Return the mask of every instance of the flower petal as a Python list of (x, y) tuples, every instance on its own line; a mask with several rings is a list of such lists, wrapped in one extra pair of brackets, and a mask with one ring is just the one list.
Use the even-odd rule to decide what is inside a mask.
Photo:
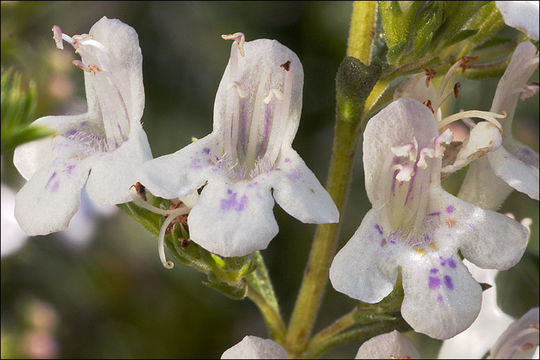
[[(52, 159), (52, 148), (54, 136), (39, 140), (28, 142), (17, 147), (14, 152), (13, 163), (22, 176), (27, 180), (42, 166), (49, 163)], [(96, 120), (89, 114), (80, 114), (72, 116), (48, 116), (35, 120), (31, 125), (44, 125), (54, 130), (60, 134), (64, 134), (74, 129), (82, 129), (90, 123)]]
[(488, 270), (482, 269), (465, 260), (464, 263), (472, 274), (476, 281), (492, 285), (492, 287), (482, 292), (482, 301), (481, 310), (477, 318), (471, 326), (463, 332), (449, 339), (444, 341), (439, 353), (438, 358), (442, 359), (473, 358), (481, 358), (489, 349), (493, 344), (493, 340), (499, 337), (512, 322), (513, 318), (502, 311), (497, 305), (495, 276), (499, 272), (496, 270)]
[(264, 339), (254, 336), (246, 336), (239, 343), (228, 349), (222, 354), (221, 359), (284, 359), (288, 358), (286, 351), (277, 343), (269, 339)]
[(328, 193), (322, 186), (311, 170), (307, 166), (300, 156), (291, 147), (285, 147), (282, 151), (275, 166), (275, 170), (271, 172), (269, 182), (274, 189), (274, 197), (276, 201), (286, 212), (305, 223), (335, 223), (339, 221), (339, 212), (333, 201)]
[(501, 13), (506, 24), (523, 32), (533, 39), (537, 41), (539, 40), (539, 8), (538, 1), (496, 1), (496, 5)]
[(481, 299), (481, 287), (472, 277), (457, 256), (442, 259), (437, 252), (429, 252), (422, 254), (412, 252), (401, 261), (402, 269), (404, 296), (401, 311), (403, 318), (412, 326), (415, 331), (420, 332), (437, 339), (447, 339), (466, 329), (475, 319), (480, 311)]
[(539, 344), (539, 308), (536, 307), (531, 309), (519, 319), (513, 322), (499, 338), (491, 350), (489, 358), (500, 359), (524, 359), (531, 358)]
[(15, 197), (15, 216), (21, 227), (28, 235), (43, 235), (62, 230), (67, 227), (71, 218), (80, 206), (81, 190), (87, 180), (91, 162), (86, 161), (68, 160), (57, 158), (48, 165), (41, 168), (32, 177), (21, 189)]
[[(89, 33), (93, 38), (101, 43), (108, 51), (108, 59), (101, 57), (100, 60), (104, 61), (107, 67), (106, 71), (114, 76), (114, 83), (119, 88), (115, 90), (120, 94), (128, 112), (130, 121), (132, 126), (138, 125), (143, 113), (145, 102), (145, 98), (142, 74), (142, 55), (137, 34), (135, 30), (130, 26), (117, 19), (109, 19), (104, 16), (92, 26)], [(91, 73), (85, 71), (85, 81), (87, 92), (87, 96), (90, 108), (93, 100), (88, 95), (94, 94), (89, 88), (98, 77)], [(96, 94), (97, 98), (100, 102), (108, 100), (106, 94)], [(82, 52), (83, 60), (86, 54)], [(116, 98), (116, 93), (111, 97)], [(123, 110), (117, 108), (118, 112)], [(124, 116), (123, 112), (120, 116)]]
[(15, 194), (10, 188), (2, 184), (1, 187), (1, 237), (2, 241), (0, 242), (1, 246), (0, 256), (3, 257), (7, 256), (17, 251), (26, 241), (27, 236), (21, 229), (14, 216)]
[(488, 159), (491, 166), (496, 175), (506, 182), (510, 186), (516, 190), (526, 194), (535, 200), (539, 200), (539, 175), (538, 154), (526, 146), (521, 144), (514, 140), (511, 141), (515, 144), (512, 150), (516, 151), (517, 157), (507, 149), (507, 144), (503, 147), (488, 155)]
[(363, 343), (359, 348), (357, 353), (354, 359), (419, 359), (420, 355), (413, 344), (410, 339), (395, 330), (394, 331), (376, 336)]
[(145, 161), (152, 159), (152, 155), (146, 134), (140, 126), (132, 130), (130, 138), (123, 143), (120, 147), (111, 152), (98, 153), (92, 157), (92, 170), (86, 186), (86, 190), (90, 198), (100, 204), (105, 205), (112, 205), (130, 201), (130, 186), (137, 182), (136, 169)]
[(238, 256), (243, 256), (255, 251), (265, 249), (274, 236), (279, 232), (272, 210), (274, 203), (269, 186), (254, 179), (250, 181), (242, 181), (236, 182), (216, 173), (202, 190), (200, 198), (189, 214), (188, 221), (191, 239), (199, 245), (209, 251), (225, 257)]
[(336, 290), (356, 299), (371, 303), (379, 302), (392, 291), (397, 277), (397, 267), (396, 258), (403, 250), (403, 245), (398, 241), (386, 239), (383, 234), (383, 230), (377, 222), (378, 215), (376, 211), (372, 209), (365, 216), (357, 231), (341, 250), (337, 254), (332, 263), (329, 276), (332, 284)]
[(214, 134), (209, 135), (191, 144), (172, 154), (167, 155), (145, 162), (140, 168), (137, 175), (138, 180), (154, 195), (164, 198), (169, 199), (186, 196), (201, 187), (211, 175), (211, 169), (220, 170), (215, 167), (212, 157), (215, 157), (214, 149), (216, 145)]
[(441, 226), (436, 229), (434, 235), (437, 247), (442, 251), (448, 250), (453, 253), (458, 246), (461, 250), (463, 256), (475, 264), (483, 268), (494, 268), (500, 270), (505, 270), (515, 265), (521, 258), (528, 242), (528, 232), (526, 228), (516, 221), (504, 215), (492, 211), (479, 208), (453, 196), (439, 187), (432, 187), (430, 194), (430, 208), (431, 214), (438, 212)]
[(508, 184), (497, 176), (494, 172), (487, 157), (476, 160), (470, 164), (457, 197), (484, 209), (497, 210), (508, 196), (514, 190)]

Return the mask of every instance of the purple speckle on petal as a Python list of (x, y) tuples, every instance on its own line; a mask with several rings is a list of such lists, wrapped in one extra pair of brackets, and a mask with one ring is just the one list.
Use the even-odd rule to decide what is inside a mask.
[(286, 163), (290, 163), (291, 162), (290, 158), (285, 158), (284, 161)]
[(58, 190), (59, 186), (59, 181), (57, 181), (52, 185), (51, 192), (56, 192)]
[(437, 277), (429, 276), (429, 278), (428, 285), (430, 289), (436, 289), (440, 287), (440, 279)]
[(208, 147), (204, 147), (206, 148), (203, 148), (202, 153), (207, 154), (211, 153), (210, 152), (210, 149)]
[(447, 259), (448, 264), (450, 267), (451, 268), (456, 268), (456, 264), (454, 260), (452, 259), (454, 258), (451, 258)]
[(453, 290), (453, 286), (452, 279), (450, 276), (446, 275), (444, 277), (444, 281), (445, 285), (448, 289)]
[(71, 129), (66, 133), (69, 135), (73, 135), (77, 133), (77, 130), (75, 129)]
[(49, 186), (51, 182), (57, 174), (57, 173), (55, 170), (48, 180), (47, 185), (46, 183), (45, 189)]
[(379, 224), (375, 224), (375, 228), (381, 236), (382, 234), (383, 236), (383, 231)]
[(291, 181), (295, 181), (299, 180), (302, 176), (299, 170), (298, 169), (294, 169), (292, 172), (287, 175), (287, 176)]
[(456, 208), (452, 205), (450, 205), (446, 207), (447, 214), (448, 213), (453, 213), (455, 209)]
[(74, 165), (68, 165), (68, 167), (66, 169), (67, 174), (71, 174), (73, 170), (76, 166)]
[(437, 299), (438, 302), (441, 303), (443, 302), (443, 298), (441, 294), (438, 294)]
[(81, 124), (81, 126), (86, 126), (87, 125), (87, 121), (83, 121)]
[(433, 274), (439, 273), (437, 272), (440, 271), (436, 268), (432, 268), (431, 270), (430, 268), (430, 273)]
[(433, 212), (428, 214), (428, 216), (440, 216), (440, 212), (438, 210), (437, 212)]
[(247, 203), (248, 199), (246, 195), (242, 195), (242, 196), (239, 201), (237, 198), (237, 193), (233, 193), (230, 189), (226, 193), (230, 196), (226, 199), (221, 199), (221, 210), (227, 211), (232, 210), (239, 211), (237, 212), (243, 211)]
[(383, 238), (380, 243), (380, 246), (383, 247), (387, 244), (387, 240), (384, 238)]
[(197, 169), (201, 168), (200, 159), (196, 158), (192, 158), (191, 161), (190, 167), (193, 169)]

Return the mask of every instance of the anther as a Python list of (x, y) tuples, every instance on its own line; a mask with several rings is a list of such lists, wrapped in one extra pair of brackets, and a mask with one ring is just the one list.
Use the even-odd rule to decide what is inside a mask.
[(469, 57), (471, 56), (464, 56), (460, 61), (460, 65), (459, 65), (462, 70), (462, 72), (464, 72), (469, 68), (470, 68), (469, 64), (479, 59), (479, 56)]
[(426, 75), (426, 79), (425, 81), (426, 87), (429, 87), (430, 82), (436, 74), (436, 71), (432, 69), (423, 66), (421, 67), (424, 72), (425, 77)]
[(459, 82), (457, 82), (454, 86), (454, 90), (453, 88), (454, 94), (454, 96), (457, 100), (459, 93), (459, 88), (461, 87), (461, 83)]
[(232, 40), (236, 42), (238, 47), (239, 53), (240, 51), (241, 56), (245, 56), (243, 46), (245, 42), (245, 37), (243, 33), (239, 32), (232, 34), (225, 34), (221, 35), (222, 39), (227, 40)]
[(432, 113), (435, 113), (434, 109), (433, 109), (431, 100), (428, 99), (424, 101), (423, 104), (424, 105), (430, 109)]
[(131, 185), (129, 189), (130, 191), (134, 187), (136, 191), (139, 196), (145, 201), (147, 201), (146, 194), (146, 190), (144, 186), (140, 182), (136, 182), (138, 183)]
[(285, 71), (289, 71), (290, 69), (290, 67), (291, 61), (289, 60), (279, 66), (285, 70)]
[(275, 96), (278, 100), (282, 100), (283, 98), (283, 94), (277, 89), (272, 89), (268, 92), (270, 93), (263, 99), (263, 101), (265, 104), (269, 104)]

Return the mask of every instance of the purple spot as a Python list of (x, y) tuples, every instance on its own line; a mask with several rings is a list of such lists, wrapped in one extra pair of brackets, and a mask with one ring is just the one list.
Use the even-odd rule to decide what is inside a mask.
[(441, 294), (438, 294), (437, 299), (438, 302), (441, 303), (443, 302), (443, 298)]
[(77, 133), (78, 131), (75, 129), (71, 129), (66, 133), (69, 135), (73, 135)]
[(292, 161), (288, 158), (286, 158), (285, 157), (284, 162), (289, 163)]
[(71, 174), (73, 169), (77, 166), (73, 165), (68, 165), (67, 169), (66, 170), (67, 174)]
[(387, 244), (387, 240), (384, 238), (383, 238), (380, 243), (380, 246), (383, 247)]
[(440, 212), (438, 210), (437, 212), (433, 212), (427, 215), (430, 216), (440, 216)]
[(453, 213), (455, 209), (456, 208), (452, 205), (450, 205), (446, 207), (447, 214), (448, 213)]
[(390, 240), (390, 243), (395, 244), (396, 242), (394, 240)]
[(56, 192), (58, 190), (59, 186), (59, 181), (56, 181), (53, 185), (51, 189), (51, 192)]
[(291, 181), (295, 181), (299, 180), (302, 176), (300, 171), (298, 169), (294, 169), (292, 172), (287, 175), (287, 176)]
[(447, 260), (448, 264), (450, 267), (451, 268), (456, 268), (456, 264), (453, 259), (454, 258), (450, 258), (448, 259)]
[(51, 182), (57, 174), (55, 170), (49, 179), (45, 187), (45, 189), (49, 186)]
[(430, 236), (428, 234), (424, 234), (424, 241), (426, 242), (430, 242)]
[(383, 236), (383, 231), (381, 227), (380, 228), (379, 224), (376, 224), (375, 227), (381, 236), (382, 234)]
[(254, 187), (258, 185), (258, 182), (256, 181), (254, 182), (252, 182), (247, 185), (248, 188), (250, 188)]
[(429, 278), (428, 285), (430, 289), (436, 289), (440, 287), (440, 279), (437, 277), (430, 276)]
[(204, 149), (203, 147), (202, 153), (207, 154), (211, 153), (210, 152), (210, 149), (206, 147)]
[(446, 275), (444, 277), (444, 281), (445, 285), (448, 289), (453, 290), (453, 286), (452, 279), (450, 276)]
[(230, 195), (228, 199), (221, 199), (221, 209), (225, 211), (234, 210), (239, 212), (244, 210), (245, 207), (248, 199), (246, 195), (242, 195), (242, 196), (239, 201), (237, 198), (237, 193), (233, 193), (230, 189), (226, 192)]
[(87, 125), (87, 121), (83, 121), (81, 124), (81, 126), (86, 126)]
[(439, 273), (437, 272), (440, 271), (436, 268), (432, 268), (431, 270), (430, 268), (430, 273), (433, 274)]

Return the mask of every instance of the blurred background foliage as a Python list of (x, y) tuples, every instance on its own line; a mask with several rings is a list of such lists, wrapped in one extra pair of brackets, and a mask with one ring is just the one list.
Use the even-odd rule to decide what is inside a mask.
[[(155, 157), (173, 152), (211, 131), (214, 96), (229, 56), (230, 43), (220, 39), (220, 34), (243, 31), (247, 39), (274, 38), (295, 51), (303, 63), (305, 76), (303, 113), (294, 146), (322, 182), (326, 179), (333, 132), (335, 97), (334, 80), (337, 67), (345, 54), (351, 7), (351, 2), (3, 2), (1, 6), (1, 66), (22, 73), (23, 83), (34, 82), (37, 96), (35, 118), (55, 114), (73, 114), (84, 112), (86, 106), (82, 72), (70, 63), (79, 57), (70, 49), (57, 50), (52, 39), (51, 26), (58, 25), (69, 35), (84, 33), (103, 16), (120, 19), (137, 30), (143, 55), (143, 70), (146, 100), (143, 122)], [(172, 270), (165, 270), (158, 259), (156, 238), (119, 210), (113, 215), (93, 218), (96, 225), (89, 240), (76, 242), (60, 234), (31, 237), (17, 253), (1, 257), (1, 357), (120, 358), (214, 358), (247, 335), (268, 336), (256, 307), (249, 300), (234, 301), (201, 284), (205, 276), (179, 264)], [(263, 253), (285, 317), (290, 315), (301, 279), (315, 226), (300, 223), (275, 206), (275, 212), (281, 231)], [(505, 299), (509, 314), (521, 316), (523, 307), (538, 304), (538, 276), (529, 272), (538, 268), (538, 203), (514, 191), (500, 211), (514, 213), (517, 219), (530, 216), (533, 220), (528, 268), (504, 275), (528, 280), (511, 287)], [(370, 205), (365, 195), (361, 157), (359, 152), (346, 212), (344, 216), (340, 248), (353, 233)], [(481, 81), (462, 81), (461, 96), (451, 105), (456, 109), (489, 109), (497, 79)], [(514, 136), (538, 151), (538, 99), (537, 95), (519, 106), (514, 127)], [(318, 330), (349, 310), (356, 302), (329, 287), (317, 324)], [(16, 191), (25, 183), (12, 164), (13, 151), (2, 152), (2, 182)], [(359, 345), (354, 344), (327, 352), (326, 357), (353, 357)], [(455, 193), (464, 174), (460, 172), (446, 180), (444, 185)], [(427, 338), (420, 336), (414, 339), (423, 345)], [(432, 351), (426, 345), (424, 355), (435, 355)]]

